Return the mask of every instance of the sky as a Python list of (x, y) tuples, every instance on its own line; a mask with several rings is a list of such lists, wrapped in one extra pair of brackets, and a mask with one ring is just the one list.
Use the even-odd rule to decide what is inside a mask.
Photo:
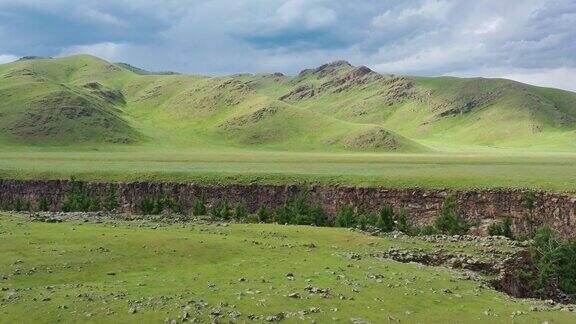
[(318, 0), (0, 0), (0, 63), (10, 62), (22, 56), (34, 55), (56, 57), (82, 53), (95, 55), (114, 62), (124, 62), (153, 71), (174, 71), (193, 74), (220, 75), (239, 73), (281, 72), (291, 74), (335, 60), (346, 60), (355, 65), (365, 65), (379, 72), (406, 75), (433, 76), (445, 75), (464, 76), (503, 77), (533, 84), (576, 91), (576, 0)]

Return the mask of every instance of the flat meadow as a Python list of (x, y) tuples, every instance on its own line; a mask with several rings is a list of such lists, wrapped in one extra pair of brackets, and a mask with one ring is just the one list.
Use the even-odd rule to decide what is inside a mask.
[(265, 150), (223, 149), (170, 149), (149, 147), (128, 149), (102, 148), (24, 148), (0, 149), (0, 177), (22, 179), (65, 179), (75, 176), (79, 179), (94, 181), (158, 181), (191, 182), (212, 184), (235, 183), (267, 183), (271, 184), (310, 183), (361, 186), (407, 187), (469, 189), (504, 188), (511, 187), (566, 192), (576, 192), (576, 154), (505, 151), (425, 153), (409, 154), (354, 152), (281, 152)]

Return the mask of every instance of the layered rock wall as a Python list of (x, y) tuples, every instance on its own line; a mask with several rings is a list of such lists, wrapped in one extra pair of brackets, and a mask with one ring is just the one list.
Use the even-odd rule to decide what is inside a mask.
[[(469, 190), (465, 191), (424, 189), (390, 189), (377, 187), (316, 186), (309, 187), (311, 200), (322, 204), (329, 214), (334, 215), (343, 205), (351, 204), (358, 210), (369, 212), (377, 212), (385, 201), (391, 203), (396, 210), (405, 209), (413, 223), (419, 225), (429, 224), (441, 211), (444, 198), (450, 196), (456, 199), (459, 214), (472, 220), (481, 228), (497, 219), (510, 216), (514, 219), (514, 227), (518, 232), (529, 226), (527, 214), (535, 222), (534, 227), (545, 223), (551, 225), (565, 236), (576, 236), (576, 195), (572, 194), (541, 192), (535, 192), (533, 208), (529, 210), (526, 206), (527, 192), (520, 190)], [(104, 198), (111, 187), (116, 185), (122, 212), (138, 212), (138, 206), (143, 197), (156, 195), (165, 193), (180, 200), (188, 211), (197, 197), (204, 197), (209, 206), (220, 200), (226, 200), (232, 205), (242, 200), (246, 202), (250, 211), (254, 212), (261, 206), (277, 207), (290, 200), (304, 188), (296, 185), (233, 185), (209, 186), (194, 184), (176, 183), (137, 182), (135, 183), (88, 183), (91, 192)], [(52, 209), (56, 210), (65, 197), (70, 181), (62, 180), (42, 181), (0, 180), (0, 206), (13, 206), (18, 199), (30, 201), (33, 207), (37, 206), (42, 196), (50, 199)]]

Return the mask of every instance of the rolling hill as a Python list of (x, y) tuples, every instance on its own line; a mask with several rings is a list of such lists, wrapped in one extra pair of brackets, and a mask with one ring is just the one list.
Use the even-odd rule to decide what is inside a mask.
[(536, 87), (509, 80), (476, 78), (466, 79), (448, 77), (430, 78), (383, 75), (364, 67), (356, 67), (342, 60), (304, 71), (293, 77), (280, 74), (236, 75), (221, 77), (192, 76), (167, 72), (153, 73), (122, 63), (110, 63), (92, 56), (78, 55), (64, 58), (29, 58), (0, 66), (0, 144), (27, 146), (147, 146), (181, 148), (213, 147), (218, 148), (244, 148), (298, 151), (354, 151), (409, 152), (491, 147), (548, 151), (576, 151), (576, 93), (554, 89)]

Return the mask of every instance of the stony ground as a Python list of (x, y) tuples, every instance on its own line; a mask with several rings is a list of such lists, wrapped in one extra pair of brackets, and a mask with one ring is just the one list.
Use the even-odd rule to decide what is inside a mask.
[[(409, 238), (398, 235), (378, 237), (343, 229), (251, 224), (213, 224), (196, 221), (183, 223), (152, 220), (134, 220), (80, 215), (49, 217), (50, 222), (33, 221), (26, 215), (0, 214), (0, 323), (33, 322), (37, 323), (72, 322), (230, 322), (314, 322), (371, 323), (394, 322), (411, 322), (566, 323), (576, 322), (576, 314), (572, 308), (547, 302), (512, 298), (490, 288), (486, 281), (492, 274), (471, 269), (490, 260), (505, 261), (524, 247), (504, 240), (478, 240), (474, 238), (430, 237), (425, 239)], [(442, 266), (427, 266), (414, 262), (426, 256), (442, 256)]]

